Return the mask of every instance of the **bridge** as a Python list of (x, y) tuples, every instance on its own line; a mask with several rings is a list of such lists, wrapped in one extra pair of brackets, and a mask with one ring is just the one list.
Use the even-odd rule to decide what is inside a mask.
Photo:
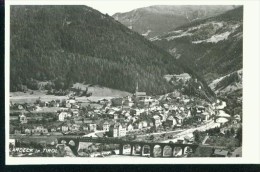
[(164, 148), (166, 147), (171, 148), (171, 155), (169, 156), (173, 157), (176, 153), (176, 148), (180, 150), (181, 150), (181, 154), (184, 155), (184, 152), (188, 149), (190, 149), (194, 153), (199, 145), (195, 144), (191, 144), (171, 143), (149, 142), (141, 141), (133, 141), (125, 140), (118, 138), (102, 138), (82, 137), (77, 137), (63, 136), (65, 137), (61, 137), (57, 138), (58, 142), (58, 144), (65, 144), (70, 147), (74, 154), (78, 155), (79, 142), (84, 142), (96, 143), (107, 144), (115, 144), (119, 145), (119, 155), (124, 155), (124, 150), (126, 145), (130, 146), (130, 155), (134, 155), (134, 149), (136, 153), (136, 149), (139, 148), (140, 152), (140, 156), (144, 156), (144, 149), (145, 147), (149, 149), (149, 153), (150, 157), (154, 157), (154, 148), (159, 146), (161, 150), (160, 155), (160, 157), (164, 157)]
[[(125, 147), (130, 147), (130, 155), (136, 155), (138, 151), (140, 156), (142, 156), (146, 155), (144, 149), (146, 148), (150, 150), (148, 155), (151, 157), (155, 157), (155, 153), (154, 149), (155, 147), (159, 147), (161, 149), (159, 157), (166, 157), (170, 156), (164, 155), (164, 149), (169, 148), (171, 151), (170, 157), (175, 157), (176, 153), (176, 152), (181, 151), (181, 154), (184, 155), (185, 151), (189, 149), (194, 153), (199, 145), (195, 144), (191, 144), (171, 143), (173, 142), (167, 143), (156, 142), (148, 141), (142, 141), (126, 140), (119, 138), (113, 138), (105, 137), (103, 138), (99, 137), (97, 138), (93, 137), (71, 136), (28, 136), (14, 135), (10, 135), (10, 139), (14, 139), (22, 141), (23, 140), (56, 140), (57, 138), (58, 144), (63, 144), (68, 145), (76, 157), (78, 155), (79, 145), (80, 142), (98, 143), (103, 144), (114, 144), (119, 145), (119, 154), (122, 155), (126, 155), (126, 151)], [(136, 150), (139, 148), (139, 151)]]

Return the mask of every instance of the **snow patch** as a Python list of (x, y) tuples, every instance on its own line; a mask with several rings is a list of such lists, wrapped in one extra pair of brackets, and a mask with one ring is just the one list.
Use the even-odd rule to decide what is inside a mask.
[(188, 32), (191, 31), (201, 29), (203, 27), (210, 26), (208, 25), (213, 25), (214, 29), (218, 29), (224, 26), (224, 23), (220, 22), (208, 22), (210, 23), (201, 24), (197, 26), (189, 28), (188, 31)]
[(159, 36), (155, 36), (155, 37), (148, 39), (151, 41), (161, 40), (161, 39), (157, 37)]
[(169, 75), (164, 75), (164, 78), (169, 82), (172, 78), (173, 77), (174, 77), (178, 80), (182, 79), (182, 80), (186, 81), (192, 78), (191, 77), (188, 73), (183, 73), (178, 75), (173, 75), (167, 74)]
[(203, 40), (196, 41), (192, 41), (193, 44), (196, 44), (204, 42), (209, 42), (216, 43), (220, 41), (222, 41), (228, 39), (228, 36), (232, 33), (228, 31), (220, 34), (215, 35), (214, 34), (211, 38)]
[(177, 38), (188, 36), (191, 36), (192, 34), (187, 32), (183, 32), (182, 34), (168, 37), (167, 38), (166, 37), (167, 41), (173, 40)]
[(142, 36), (146, 36), (144, 37), (148, 36), (148, 35), (151, 31), (152, 30), (147, 30), (147, 32), (142, 34)]

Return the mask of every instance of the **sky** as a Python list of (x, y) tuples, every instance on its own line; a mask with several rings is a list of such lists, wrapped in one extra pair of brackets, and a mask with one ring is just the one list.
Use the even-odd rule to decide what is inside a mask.
[[(215, 3), (217, 2), (207, 0), (207, 1), (203, 0), (199, 3), (196, 1), (188, 0), (190, 1), (170, 0), (130, 0), (88, 0), (84, 2), (84, 4), (93, 8), (105, 14), (108, 13), (106, 14), (112, 15), (118, 12), (126, 12), (139, 8), (155, 5), (204, 5), (213, 5), (212, 2)], [(222, 2), (223, 5), (223, 1), (219, 1), (218, 4), (219, 6)]]
[(235, 1), (229, 0), (220, 0), (216, 1), (210, 0), (86, 0), (85, 2), (84, 0), (84, 4), (93, 8), (101, 12), (102, 13), (112, 15), (118, 12), (127, 12), (135, 9), (154, 5), (233, 5), (241, 3), (239, 0)]
[[(91, 7), (105, 14), (106, 13), (110, 15), (112, 15), (118, 12), (127, 12), (135, 9), (149, 6), (154, 5), (161, 5), (164, 4), (157, 1), (143, 1), (137, 0), (127, 1), (111, 0), (107, 1), (103, 0), (99, 0), (93, 1), (94, 0), (90, 0), (85, 2), (86, 5)], [(168, 2), (169, 4), (169, 1)]]

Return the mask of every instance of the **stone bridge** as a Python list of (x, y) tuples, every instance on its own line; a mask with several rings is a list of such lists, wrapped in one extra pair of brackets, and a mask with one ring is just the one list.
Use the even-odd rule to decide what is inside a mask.
[(58, 140), (58, 144), (65, 144), (69, 146), (75, 155), (78, 155), (79, 142), (84, 142), (98, 143), (107, 144), (115, 144), (119, 145), (119, 152), (120, 156), (125, 154), (124, 152), (125, 146), (129, 146), (130, 148), (130, 155), (134, 155), (134, 149), (136, 154), (136, 151), (138, 147), (139, 149), (139, 155), (142, 156), (144, 155), (144, 149), (147, 148), (150, 150), (148, 155), (151, 157), (155, 156), (154, 152), (154, 148), (156, 147), (160, 147), (161, 151), (160, 153), (160, 157), (164, 157), (164, 149), (167, 147), (171, 149), (171, 155), (169, 156), (173, 157), (176, 153), (176, 149), (182, 152), (182, 156), (186, 150), (189, 149), (194, 153), (198, 146), (197, 144), (191, 144), (171, 143), (150, 142), (140, 141), (131, 141), (123, 140), (119, 138), (102, 138), (82, 137), (77, 137), (66, 136), (57, 138)]

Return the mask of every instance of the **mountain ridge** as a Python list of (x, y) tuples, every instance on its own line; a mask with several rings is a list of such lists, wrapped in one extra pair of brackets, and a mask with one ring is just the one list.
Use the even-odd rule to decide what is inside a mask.
[(179, 74), (185, 71), (172, 56), (143, 37), (129, 29), (109, 16), (101, 13), (89, 7), (83, 6), (11, 6), (11, 56), (10, 81), (11, 91), (15, 91), (22, 90), (24, 85), (31, 89), (37, 89), (37, 81), (52, 81), (56, 90), (69, 88), (72, 84), (77, 82), (89, 84), (95, 84), (107, 87), (130, 92), (134, 92), (137, 83), (139, 84), (139, 88), (149, 94), (161, 94), (175, 90), (163, 77), (166, 74)]
[[(123, 13), (115, 13), (113, 16), (114, 18), (122, 23), (126, 26), (136, 31), (140, 34), (148, 38), (151, 38), (155, 36), (158, 36), (171, 30), (182, 25), (189, 23), (193, 21), (202, 19), (217, 15), (222, 13), (228, 10), (233, 8), (233, 6), (221, 6), (213, 5), (215, 6), (205, 5), (173, 5), (175, 6), (167, 5), (156, 5), (135, 9), (131, 11)], [(148, 34), (144, 34), (148, 32)]]

